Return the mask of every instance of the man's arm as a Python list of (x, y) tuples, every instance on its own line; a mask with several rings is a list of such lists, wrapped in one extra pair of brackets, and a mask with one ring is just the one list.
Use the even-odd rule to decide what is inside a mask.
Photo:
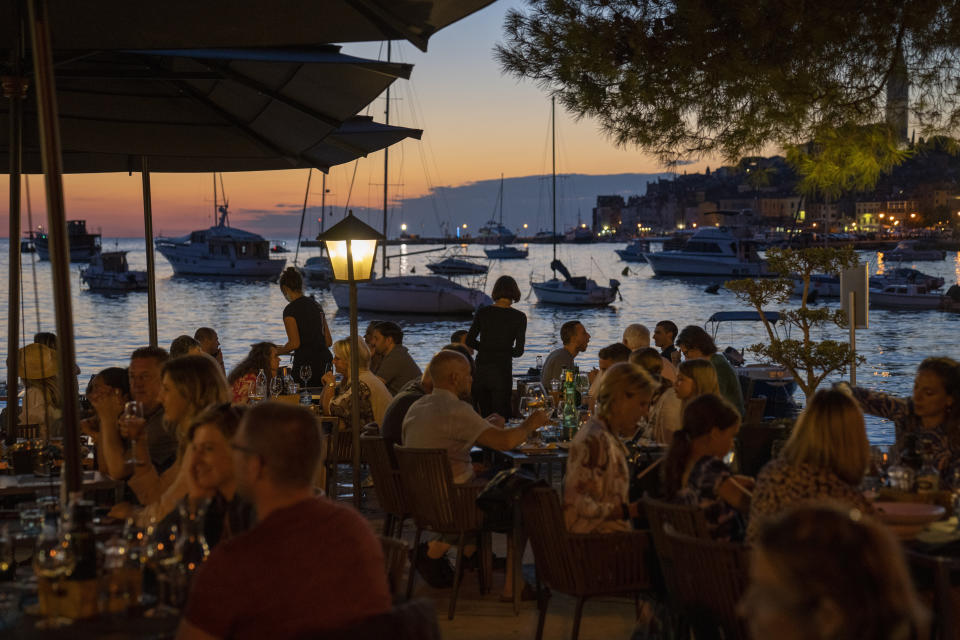
[(218, 636), (212, 635), (192, 624), (185, 618), (182, 620), (178, 630), (177, 640), (219, 640)]
[(485, 429), (476, 440), (477, 444), (493, 449), (503, 451), (512, 449), (526, 440), (535, 430), (549, 422), (549, 411), (539, 410), (530, 416), (516, 428), (504, 429), (495, 426)]

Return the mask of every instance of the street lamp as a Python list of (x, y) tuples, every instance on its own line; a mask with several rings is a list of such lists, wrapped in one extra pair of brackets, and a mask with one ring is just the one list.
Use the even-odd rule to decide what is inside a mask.
[(359, 375), (359, 340), (357, 310), (357, 282), (370, 280), (378, 241), (384, 239), (381, 234), (355, 217), (351, 210), (345, 218), (325, 232), (318, 235), (317, 239), (325, 243), (333, 271), (335, 281), (349, 283), (350, 345), (350, 364), (352, 451), (354, 504), (359, 509), (361, 492), (360, 483), (360, 454)]

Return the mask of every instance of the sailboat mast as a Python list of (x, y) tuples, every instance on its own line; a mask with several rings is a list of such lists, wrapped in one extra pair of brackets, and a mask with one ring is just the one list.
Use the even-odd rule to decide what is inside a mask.
[(216, 175), (215, 171), (212, 175), (213, 179), (213, 183), (214, 203), (214, 207), (213, 226), (217, 226), (218, 210), (218, 199), (216, 179)]
[(556, 160), (555, 137), (555, 96), (551, 96), (551, 136), (552, 158), (552, 206), (553, 228), (553, 260), (557, 260), (556, 249), (557, 224), (556, 197)]
[(501, 173), (501, 180), (499, 194), (499, 223), (498, 236), (500, 239), (499, 245), (502, 247), (504, 246), (502, 230), (503, 226), (503, 197), (504, 175), (505, 174)]
[(321, 228), (320, 233), (322, 234), (325, 229), (325, 198), (327, 190), (326, 187), (326, 182), (327, 174), (323, 172), (322, 181), (321, 211), (320, 223), (321, 221)]
[[(382, 263), (381, 275), (385, 277), (387, 268), (387, 235), (388, 213), (388, 159), (389, 155), (388, 148), (384, 148), (384, 153), (383, 218), (383, 239), (381, 243), (382, 254)], [(389, 126), (390, 100), (390, 88), (389, 84), (386, 90), (385, 124)], [(391, 41), (387, 40), (387, 62), (391, 62)]]

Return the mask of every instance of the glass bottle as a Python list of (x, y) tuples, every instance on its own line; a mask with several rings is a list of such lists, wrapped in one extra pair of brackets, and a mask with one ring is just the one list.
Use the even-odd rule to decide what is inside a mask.
[(177, 542), (177, 553), (181, 561), (183, 580), (179, 590), (178, 597), (180, 604), (184, 604), (194, 577), (211, 552), (205, 537), (204, 528), (207, 501), (192, 501), (188, 499), (180, 503), (180, 517), (182, 533)]
[(940, 482), (939, 473), (933, 461), (933, 456), (925, 452), (922, 456), (923, 463), (916, 475), (916, 491), (919, 493), (932, 493), (938, 491)]
[(577, 397), (576, 380), (576, 374), (575, 370), (569, 369), (563, 370), (563, 396), (564, 400), (563, 405), (562, 424), (565, 440), (572, 440), (576, 433), (579, 427), (579, 413), (578, 409), (579, 401)]
[(267, 378), (263, 369), (261, 368), (256, 378), (255, 388), (255, 392), (254, 394), (257, 400), (262, 400), (266, 398), (267, 392)]
[(67, 579), (73, 581), (80, 581), (95, 580), (97, 576), (97, 554), (96, 541), (92, 526), (94, 507), (93, 502), (74, 497), (70, 506), (70, 516), (64, 536), (64, 543), (72, 548), (75, 559), (73, 570), (68, 574)]
[(296, 385), (292, 375), (289, 368), (285, 368), (283, 378), (283, 385), (285, 394), (292, 395), (297, 393)]

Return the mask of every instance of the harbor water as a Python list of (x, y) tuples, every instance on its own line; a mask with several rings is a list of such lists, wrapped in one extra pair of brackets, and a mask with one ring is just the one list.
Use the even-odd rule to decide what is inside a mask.
[[(624, 243), (557, 246), (558, 256), (574, 275), (588, 275), (604, 285), (612, 278), (621, 281), (621, 297), (607, 308), (579, 309), (539, 306), (529, 287), (530, 278), (550, 277), (551, 245), (530, 244), (529, 260), (493, 261), (485, 279), (459, 279), (470, 286), (482, 286), (488, 293), (499, 275), (512, 275), (519, 283), (524, 297), (516, 306), (528, 316), (525, 356), (515, 361), (515, 372), (522, 372), (559, 345), (559, 327), (568, 320), (579, 319), (591, 335), (588, 351), (578, 357), (579, 366), (595, 367), (598, 349), (620, 340), (625, 326), (642, 322), (652, 330), (657, 321), (670, 319), (680, 327), (690, 324), (703, 325), (714, 312), (748, 309), (723, 287), (715, 295), (704, 292), (709, 285), (723, 281), (717, 278), (682, 279), (653, 277), (648, 265), (623, 263), (613, 251)], [(227, 370), (244, 356), (252, 343), (265, 340), (283, 344), (285, 337), (281, 315), (285, 302), (276, 283), (173, 277), (168, 261), (156, 254), (159, 343), (166, 348), (175, 336), (192, 333), (202, 325), (218, 330)], [(942, 355), (959, 358), (960, 314), (936, 311), (897, 311), (870, 309), (870, 328), (857, 332), (857, 349), (867, 360), (857, 371), (858, 384), (905, 396), (911, 392), (915, 368), (924, 357)], [(125, 366), (131, 350), (148, 343), (146, 292), (107, 296), (91, 292), (80, 285), (81, 263), (71, 266), (76, 347), (82, 387), (94, 372), (109, 366)], [(40, 262), (33, 254), (23, 254), (22, 307), (26, 343), (37, 330), (54, 331), (55, 323), (49, 262)], [(404, 344), (423, 367), (455, 330), (469, 328), (470, 318), (390, 317), (404, 327)], [(760, 323), (728, 323), (720, 326), (716, 339), (719, 349), (732, 346), (739, 350), (767, 339)], [(323, 305), (335, 340), (349, 336), (348, 311), (338, 309), (330, 292), (309, 290)], [(388, 275), (430, 273), (425, 264), (439, 258), (443, 251), (392, 258)], [(947, 287), (960, 281), (960, 251), (939, 262), (920, 262), (908, 266), (945, 278)], [(145, 269), (146, 259), (143, 239), (103, 239), (104, 250), (126, 250), (131, 269)], [(879, 444), (892, 442), (892, 423), (868, 417), (868, 431), (872, 442)], [(899, 265), (884, 264), (882, 254), (863, 252), (861, 259), (870, 264), (870, 274)], [(9, 259), (7, 239), (0, 244), (0, 276), (6, 288)], [(401, 245), (387, 247), (390, 257), (431, 247)], [(815, 338), (847, 339), (847, 331), (834, 326)], [(360, 313), (361, 333), (369, 321), (388, 318)], [(299, 263), (320, 252), (317, 248), (301, 249)], [(462, 250), (469, 255), (483, 256), (483, 247), (475, 245)], [(6, 320), (9, 300), (4, 291), (0, 312)], [(293, 251), (284, 255), (293, 264)], [(378, 253), (377, 272), (382, 271)], [(839, 301), (824, 301), (834, 307)]]

